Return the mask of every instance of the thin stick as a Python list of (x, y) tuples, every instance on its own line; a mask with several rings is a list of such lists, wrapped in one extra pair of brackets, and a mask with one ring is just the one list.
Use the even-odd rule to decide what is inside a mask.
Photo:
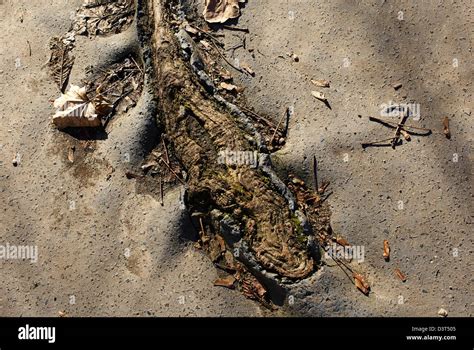
[(230, 62), (225, 56), (225, 55), (221, 53), (221, 52), (217, 46), (213, 41), (212, 43), (219, 56), (230, 66), (241, 73), (245, 73), (249, 74), (249, 73), (242, 69), (238, 67), (237, 67)]
[(27, 42), (29, 49), (29, 56), (32, 56), (32, 52), (31, 45), (28, 39)]
[(288, 116), (289, 110), (289, 108), (288, 107), (284, 114), (280, 119), (276, 127), (272, 137), (269, 143), (271, 146), (272, 144), (274, 139), (282, 122), (284, 118)]
[(408, 107), (406, 111), (405, 110), (400, 120), (399, 124), (397, 127), (395, 132), (394, 137), (391, 143), (393, 149), (395, 149), (397, 144), (400, 137), (401, 131), (404, 124), (409, 115), (409, 112)]
[(164, 206), (164, 201), (163, 184), (163, 180), (161, 176), (160, 177), (159, 179), (160, 183), (160, 202), (161, 206)]
[(163, 159), (163, 161), (164, 163), (177, 179), (184, 185), (186, 185), (186, 184), (175, 172), (167, 162)]
[(391, 141), (393, 140), (393, 136), (392, 138), (381, 140), (371, 142), (367, 143), (363, 143), (362, 145), (363, 147), (377, 144), (383, 142)]
[(138, 69), (143, 76), (143, 71), (140, 66), (139, 66), (135, 60), (131, 55), (130, 57)]
[(170, 162), (169, 160), (169, 156), (165, 141), (162, 135), (162, 142), (164, 150), (165, 155), (165, 159), (166, 163), (170, 164), (168, 163)]
[(318, 165), (316, 157), (317, 156), (313, 156), (313, 171), (314, 183), (315, 191), (317, 194), (319, 189), (318, 180), (317, 169)]
[(396, 126), (403, 126), (404, 129), (408, 128), (412, 129), (425, 131), (430, 132), (432, 132), (432, 130), (430, 129), (419, 127), (414, 126), (406, 124), (400, 124), (395, 122), (389, 121), (374, 117), (369, 117), (369, 120), (378, 122), (383, 123), (390, 124)]
[(249, 33), (249, 29), (248, 28), (244, 28), (234, 27), (226, 25), (222, 25), (221, 27), (228, 30), (237, 31), (248, 33)]
[(205, 230), (203, 224), (201, 216), (199, 219), (202, 235), (203, 236), (205, 236)]
[(267, 119), (259, 115), (253, 111), (249, 109), (244, 107), (238, 106), (238, 107), (244, 111), (249, 113), (250, 114), (251, 114), (258, 119), (262, 120), (263, 121), (268, 125), (272, 127), (272, 129), (276, 125)]

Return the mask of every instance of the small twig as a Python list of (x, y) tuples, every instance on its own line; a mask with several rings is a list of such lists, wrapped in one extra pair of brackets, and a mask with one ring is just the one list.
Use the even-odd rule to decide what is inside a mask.
[(205, 231), (202, 220), (202, 217), (199, 217), (199, 221), (201, 229), (202, 237), (205, 236)]
[(249, 29), (248, 28), (244, 28), (234, 27), (226, 25), (222, 25), (221, 28), (234, 31), (238, 31), (242, 32), (249, 33)]
[(214, 42), (212, 42), (213, 45), (219, 56), (230, 66), (234, 69), (241, 73), (245, 73), (249, 74), (249, 73), (242, 69), (238, 67), (237, 67), (233, 64), (226, 58), (224, 54), (222, 54), (222, 53)]
[(163, 185), (163, 180), (161, 176), (160, 176), (159, 180), (160, 184), (160, 202), (161, 206), (164, 206), (164, 202)]
[(138, 69), (143, 76), (143, 71), (140, 66), (139, 66), (135, 60), (131, 55), (130, 57)]
[(259, 115), (253, 111), (245, 107), (239, 106), (238, 105), (239, 109), (240, 109), (252, 115), (258, 119), (263, 121), (269, 126), (273, 128), (274, 126), (275, 128), (275, 124), (267, 119)]
[(382, 140), (379, 140), (371, 142), (365, 143), (362, 144), (362, 147), (365, 147), (378, 144), (379, 143), (390, 141), (393, 141), (393, 137), (391, 138), (386, 139)]
[(420, 130), (428, 132), (432, 132), (432, 130), (427, 128), (418, 127), (406, 124), (401, 124), (391, 121), (389, 121), (374, 117), (369, 117), (369, 120), (377, 122), (384, 124), (388, 124), (393, 127), (395, 127), (402, 126), (407, 132), (406, 128), (411, 129)]
[(317, 170), (318, 165), (317, 160), (315, 155), (313, 158), (313, 172), (314, 182), (315, 192), (318, 193), (319, 191), (318, 179)]
[(272, 137), (270, 140), (269, 144), (272, 145), (273, 141), (284, 118), (288, 116), (289, 112), (289, 108), (287, 108), (284, 114), (280, 119), (276, 127)]
[(169, 156), (166, 144), (164, 139), (162, 135), (161, 139), (162, 137), (162, 142), (164, 150), (166, 164), (167, 162), (169, 165), (170, 159), (169, 161)]
[(393, 149), (395, 149), (397, 145), (400, 138), (401, 131), (409, 115), (409, 112), (408, 107), (406, 111), (405, 110), (400, 120), (399, 124), (397, 127), (393, 138), (391, 144)]
[(173, 174), (183, 185), (187, 185), (186, 184), (176, 173), (171, 167), (170, 164), (169, 164), (163, 159), (162, 158), (163, 162)]
[(29, 56), (31, 57), (32, 56), (32, 52), (31, 45), (28, 39), (27, 42), (29, 50)]

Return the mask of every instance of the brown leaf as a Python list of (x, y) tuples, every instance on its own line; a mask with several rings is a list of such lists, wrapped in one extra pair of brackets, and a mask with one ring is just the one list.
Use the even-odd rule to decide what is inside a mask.
[(341, 237), (337, 237), (336, 239), (336, 243), (337, 243), (342, 246), (348, 246), (350, 245), (348, 241), (345, 239)]
[(235, 85), (223, 82), (221, 82), (220, 86), (221, 88), (230, 92), (235, 92), (239, 93), (243, 91), (244, 89)]
[(230, 275), (228, 276), (223, 278), (219, 278), (214, 282), (214, 286), (218, 286), (234, 289), (234, 284), (236, 280), (234, 276)]
[(108, 102), (100, 98), (98, 98), (93, 102), (88, 99), (85, 87), (79, 88), (78, 86), (72, 85), (68, 91), (56, 100), (55, 99), (54, 106), (58, 109), (53, 117), (53, 122), (60, 130), (69, 127), (98, 127), (102, 126), (100, 116), (104, 115), (110, 111), (112, 107)]
[(227, 20), (239, 17), (240, 13), (239, 0), (206, 0), (205, 4), (205, 8), (203, 14), (205, 20), (210, 23), (225, 23)]
[(315, 85), (316, 86), (320, 87), (324, 87), (329, 88), (330, 86), (330, 82), (327, 80), (311, 80), (311, 83)]
[(397, 268), (395, 269), (395, 273), (399, 279), (403, 282), (405, 282), (407, 279), (405, 275)]
[(383, 255), (384, 259), (388, 261), (390, 258), (390, 248), (388, 240), (384, 240), (383, 243), (384, 248), (383, 253)]
[(353, 273), (354, 282), (356, 286), (360, 291), (366, 295), (368, 295), (370, 290), (370, 286), (363, 276), (361, 274), (357, 273)]

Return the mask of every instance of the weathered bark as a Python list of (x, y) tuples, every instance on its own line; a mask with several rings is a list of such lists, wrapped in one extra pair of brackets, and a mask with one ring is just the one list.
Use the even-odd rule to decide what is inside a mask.
[(295, 279), (307, 277), (314, 269), (315, 263), (307, 247), (309, 230), (302, 214), (296, 210), (292, 194), (271, 170), (268, 161), (263, 161), (257, 169), (246, 166), (228, 166), (219, 163), (219, 152), (228, 149), (239, 151), (258, 151), (261, 155), (267, 153), (265, 146), (260, 142), (261, 138), (243, 113), (217, 95), (201, 66), (198, 52), (189, 36), (176, 26), (173, 16), (177, 2), (172, 0), (139, 0), (139, 27), (141, 32), (145, 58), (154, 88), (159, 113), (158, 118), (175, 154), (187, 172), (187, 189), (186, 202), (191, 213), (201, 215), (206, 226), (214, 235), (222, 235), (229, 250), (233, 252), (236, 246), (242, 250), (237, 259), (246, 264), (252, 272), (264, 271), (271, 272), (280, 277)]

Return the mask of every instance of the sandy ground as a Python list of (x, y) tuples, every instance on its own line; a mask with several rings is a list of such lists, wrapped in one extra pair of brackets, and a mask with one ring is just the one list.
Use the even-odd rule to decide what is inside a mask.
[[(434, 316), (442, 306), (453, 316), (473, 316), (473, 264), (472, 91), (473, 2), (403, 1), (353, 1), (249, 0), (237, 25), (249, 28), (246, 50), (238, 48), (233, 56), (252, 65), (257, 77), (240, 79), (248, 103), (260, 113), (278, 119), (289, 105), (294, 107), (287, 146), (273, 158), (280, 169), (297, 173), (311, 183), (311, 158), (316, 155), (320, 163), (320, 178), (331, 181), (332, 222), (334, 229), (352, 244), (365, 247), (365, 260), (356, 268), (367, 275), (373, 289), (369, 298), (359, 293), (337, 267), (327, 266), (296, 288), (288, 305), (290, 312), (313, 316), (397, 315)], [(73, 166), (67, 160), (68, 146), (78, 142), (54, 129), (50, 123), (57, 91), (43, 67), (49, 56), (48, 38), (68, 31), (71, 13), (82, 1), (41, 0), (33, 2), (0, 0), (0, 118), (0, 244), (38, 245), (39, 257), (37, 264), (16, 260), (1, 261), (0, 316), (56, 316), (60, 310), (72, 316), (124, 315), (187, 316), (262, 316), (259, 306), (233, 291), (211, 286), (218, 274), (210, 262), (187, 241), (185, 215), (180, 202), (180, 187), (166, 194), (164, 208), (155, 197), (138, 189), (135, 180), (127, 180), (123, 172), (138, 165), (154, 136), (151, 119), (146, 114), (147, 94), (129, 114), (118, 116), (110, 127), (108, 139), (90, 142), (89, 152), (79, 152)], [(441, 131), (441, 117), (450, 116), (453, 136), (449, 141), (441, 135), (418, 137), (398, 148), (361, 148), (360, 143), (387, 138), (394, 132), (368, 121), (366, 115), (379, 116), (381, 104), (392, 101), (420, 103), (422, 116), (419, 125)], [(79, 83), (87, 66), (104, 64), (133, 45), (134, 27), (118, 35), (92, 40), (78, 37), (71, 83)], [(310, 95), (312, 79), (331, 79), (331, 88), (325, 90), (331, 110)], [(390, 240), (393, 258), (387, 263), (381, 258), (383, 240)], [(240, 42), (239, 33), (226, 31), (227, 47)], [(409, 278), (402, 284), (393, 274), (396, 266)], [(295, 63), (285, 54), (293, 50), (301, 59)], [(11, 162), (19, 154), (20, 164), (15, 168)], [(402, 82), (402, 89), (395, 91), (392, 84)]]

